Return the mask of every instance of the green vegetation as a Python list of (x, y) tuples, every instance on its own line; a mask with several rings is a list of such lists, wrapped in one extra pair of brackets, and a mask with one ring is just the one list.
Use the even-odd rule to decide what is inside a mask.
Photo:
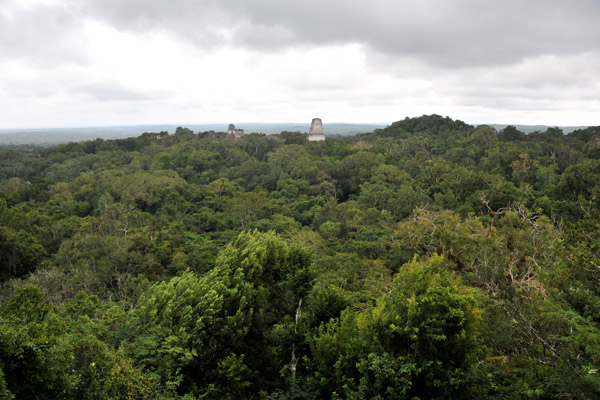
[(600, 126), (564, 133), (556, 128), (526, 134), (510, 126), (499, 131), (433, 115), (404, 120), (367, 134), (310, 143), (297, 131), (273, 135), (249, 134), (237, 141), (226, 140), (224, 133), (199, 132), (180, 127), (173, 133), (145, 133), (136, 138), (86, 141), (44, 148), (0, 146), (0, 399), (594, 399), (600, 395)]

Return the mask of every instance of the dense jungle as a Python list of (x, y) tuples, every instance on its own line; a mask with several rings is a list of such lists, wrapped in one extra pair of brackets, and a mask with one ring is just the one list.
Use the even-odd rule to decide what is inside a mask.
[(600, 393), (600, 127), (591, 127), (564, 134), (558, 127), (526, 134), (511, 125), (499, 131), (488, 125), (474, 126), (446, 117), (431, 115), (401, 120), (385, 128), (350, 137), (328, 137), (325, 142), (308, 142), (305, 133), (249, 134), (230, 141), (223, 132), (195, 132), (185, 127), (123, 139), (73, 142), (52, 147), (0, 146), (0, 399), (598, 399)]

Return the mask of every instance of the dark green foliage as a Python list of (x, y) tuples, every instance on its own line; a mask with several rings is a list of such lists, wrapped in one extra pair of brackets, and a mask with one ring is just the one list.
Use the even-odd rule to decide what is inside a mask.
[(24, 218), (24, 214), (18, 210), (12, 209), (8, 209), (6, 201), (0, 198), (0, 280), (4, 280), (12, 277), (20, 277), (34, 271), (45, 255), (45, 251), (38, 239), (31, 231), (31, 227), (23, 226)]
[(222, 399), (393, 399), (397, 398), (584, 399), (600, 398), (600, 236), (600, 127), (590, 127), (565, 135), (558, 127), (526, 135), (510, 125), (499, 132), (489, 126), (474, 126), (436, 115), (405, 119), (371, 133), (310, 144), (302, 132), (283, 132), (279, 135), (248, 134), (234, 142), (223, 132), (195, 132), (181, 126), (173, 134), (148, 132), (136, 138), (88, 141), (44, 148), (10, 146), (0, 149), (0, 398), (31, 399)]
[(517, 130), (514, 126), (510, 125), (506, 127), (501, 131), (500, 131), (498, 136), (501, 141), (517, 141), (524, 140), (526, 137), (524, 133), (518, 130)]

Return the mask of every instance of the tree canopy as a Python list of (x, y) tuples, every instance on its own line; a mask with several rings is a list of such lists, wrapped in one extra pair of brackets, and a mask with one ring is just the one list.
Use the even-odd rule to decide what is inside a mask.
[(279, 135), (250, 134), (233, 141), (222, 132), (194, 132), (181, 126), (172, 134), (147, 132), (136, 138), (75, 142), (52, 147), (0, 147), (0, 397), (10, 399), (406, 399), (591, 399), (600, 397), (600, 224), (600, 127), (592, 127), (565, 134), (558, 128), (526, 134), (511, 126), (498, 131), (489, 126), (474, 126), (446, 117), (432, 115), (398, 121), (385, 128), (347, 138), (329, 138), (324, 142), (309, 142), (301, 132), (283, 132)]

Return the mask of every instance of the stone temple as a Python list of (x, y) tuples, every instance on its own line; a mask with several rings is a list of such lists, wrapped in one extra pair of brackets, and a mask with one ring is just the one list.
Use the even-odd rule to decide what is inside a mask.
[(228, 130), (227, 137), (231, 139), (237, 139), (241, 138), (244, 134), (244, 130), (242, 129), (236, 129), (234, 124), (229, 124)]
[(308, 141), (325, 141), (325, 134), (324, 134), (322, 122), (320, 118), (314, 118), (312, 121), (309, 132), (308, 137)]

